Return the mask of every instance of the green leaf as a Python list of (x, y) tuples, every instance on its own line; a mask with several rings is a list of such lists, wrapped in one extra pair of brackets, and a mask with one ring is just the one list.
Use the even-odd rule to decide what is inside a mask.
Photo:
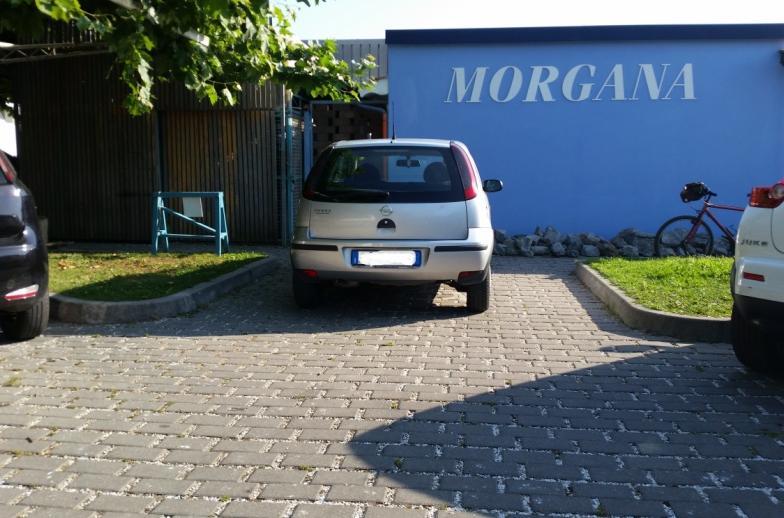
[(218, 93), (213, 85), (206, 85), (203, 90), (205, 94), (208, 98), (211, 104), (216, 104), (218, 100)]

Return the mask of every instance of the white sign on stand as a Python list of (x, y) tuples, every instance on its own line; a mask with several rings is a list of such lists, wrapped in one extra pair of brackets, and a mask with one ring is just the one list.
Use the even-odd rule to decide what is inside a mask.
[(204, 216), (203, 208), (202, 203), (202, 199), (197, 197), (183, 197), (183, 212), (185, 216), (192, 218), (203, 218)]

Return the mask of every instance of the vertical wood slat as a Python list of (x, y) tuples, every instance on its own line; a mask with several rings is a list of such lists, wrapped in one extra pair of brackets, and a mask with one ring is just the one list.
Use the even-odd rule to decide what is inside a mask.
[[(270, 194), (267, 190), (268, 180), (275, 177), (276, 169), (263, 165), (263, 158), (274, 152), (274, 142), (260, 123), (267, 114), (265, 110), (242, 110), (233, 112), (213, 111), (162, 112), (165, 119), (164, 128), (170, 128), (165, 137), (166, 145), (164, 150), (170, 180), (166, 189), (171, 191), (224, 190), (230, 237), (233, 242), (270, 242), (279, 240), (279, 233), (274, 225), (278, 205), (266, 201)], [(214, 222), (211, 207), (205, 206), (205, 223), (212, 226)], [(194, 233), (193, 227), (178, 223), (173, 227), (178, 231)], [(254, 141), (248, 134), (248, 128), (258, 136)]]
[(274, 242), (279, 239), (276, 182), (276, 131), (273, 104), (279, 101), (279, 87), (268, 86), (246, 89), (243, 105), (228, 109), (209, 107), (194, 101), (192, 94), (180, 88), (159, 101), (160, 112), (138, 117), (129, 116), (121, 105), (126, 93), (123, 85), (107, 75), (111, 61), (109, 56), (92, 56), (15, 65), (12, 69), (14, 94), (19, 101), (19, 152), (21, 177), (35, 193), (41, 214), (50, 218), (50, 238), (57, 240), (147, 242), (150, 235), (150, 194), (156, 190), (218, 190), (222, 185), (227, 197), (232, 242)]
[(146, 241), (149, 237), (149, 187), (141, 190), (139, 185), (152, 185), (154, 177), (153, 154), (147, 151), (151, 145), (153, 116), (131, 117), (120, 106), (124, 93), (119, 85), (105, 78), (109, 63), (109, 56), (91, 56), (64, 60), (55, 60), (13, 65), (12, 70), (12, 87), (19, 103), (21, 131), (19, 145), (20, 175), (35, 194), (40, 213), (49, 218), (51, 239), (119, 241)]

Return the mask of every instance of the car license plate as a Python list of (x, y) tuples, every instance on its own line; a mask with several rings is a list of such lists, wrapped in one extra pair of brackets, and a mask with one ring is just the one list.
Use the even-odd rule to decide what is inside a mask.
[(353, 250), (351, 258), (352, 265), (359, 266), (382, 267), (417, 267), (421, 265), (421, 251), (415, 250), (379, 250), (375, 251), (365, 250)]

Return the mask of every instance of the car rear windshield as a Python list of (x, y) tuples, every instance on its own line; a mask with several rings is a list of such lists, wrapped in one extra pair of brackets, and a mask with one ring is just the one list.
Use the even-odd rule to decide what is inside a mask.
[(333, 148), (321, 155), (306, 182), (304, 196), (312, 200), (353, 203), (374, 202), (397, 203), (434, 203), (464, 201), (464, 192), (457, 166), (449, 148), (438, 148), (411, 146), (380, 146), (376, 147)]

